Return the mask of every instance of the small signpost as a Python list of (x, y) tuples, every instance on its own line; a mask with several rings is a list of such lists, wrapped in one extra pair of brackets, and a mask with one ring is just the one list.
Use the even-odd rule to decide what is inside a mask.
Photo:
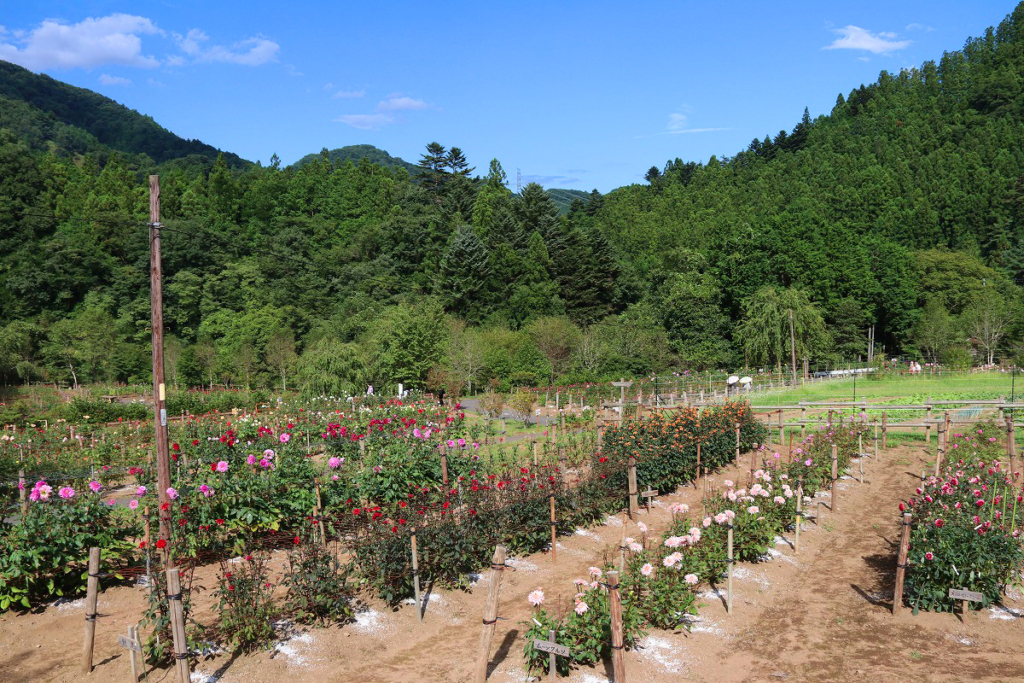
[(140, 641), (137, 634), (137, 627), (131, 626), (128, 630), (128, 636), (120, 635), (118, 638), (118, 646), (128, 650), (129, 659), (130, 663), (133, 683), (138, 681), (139, 671), (136, 656), (138, 652), (138, 658), (142, 660), (142, 649)]
[(651, 499), (659, 495), (657, 490), (650, 489), (641, 493), (641, 497), (645, 498), (645, 505), (647, 513), (650, 514), (651, 503)]
[(612, 385), (620, 388), (620, 404), (623, 408), (623, 413), (624, 415), (625, 395), (625, 390), (633, 385), (633, 381), (627, 381), (621, 378), (620, 381), (611, 383)]
[(962, 621), (965, 621), (968, 611), (968, 602), (984, 602), (984, 595), (979, 592), (970, 591), (963, 589), (950, 589), (948, 594), (949, 598), (962, 601)]
[(567, 657), (571, 656), (571, 650), (566, 646), (560, 645), (555, 642), (556, 634), (554, 630), (549, 630), (549, 641), (535, 639), (533, 643), (536, 650), (549, 653), (549, 680), (553, 683), (557, 680), (557, 656)]

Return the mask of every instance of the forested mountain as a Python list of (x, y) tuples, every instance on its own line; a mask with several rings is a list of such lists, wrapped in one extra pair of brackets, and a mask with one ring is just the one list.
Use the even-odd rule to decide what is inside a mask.
[(560, 213), (564, 214), (568, 212), (572, 204), (575, 200), (579, 200), (585, 203), (591, 198), (591, 194), (580, 190), (550, 188), (547, 191), (552, 200), (558, 208)]
[(417, 166), (398, 157), (393, 157), (386, 151), (369, 144), (360, 144), (322, 151), (318, 154), (309, 154), (296, 161), (294, 167), (301, 167), (324, 155), (331, 164), (338, 165), (348, 161), (358, 164), (361, 160), (365, 159), (371, 163), (380, 166), (393, 169), (401, 168), (413, 174), (418, 172)]
[[(1010, 16), (959, 51), (842, 94), (831, 113), (813, 119), (807, 111), (792, 129), (754, 140), (745, 151), (703, 164), (676, 159), (648, 170), (648, 183), (575, 199), (565, 216), (538, 184), (513, 194), (498, 159), (477, 173), (460, 149), (430, 142), (414, 171), (318, 155), (302, 165), (233, 168), (223, 156), (208, 169), (173, 163), (162, 170), (165, 294), (169, 374), (178, 382), (280, 383), (328, 374), (349, 390), (364, 381), (421, 386), (429, 380), (461, 386), (593, 379), (630, 373), (786, 363), (792, 311), (798, 355), (813, 364), (864, 358), (868, 327), (875, 326), (878, 352), (955, 365), (1013, 359), (1022, 340), (1021, 289), (1024, 259), (1024, 5)], [(148, 374), (149, 321), (145, 170), (119, 157), (81, 153), (74, 158), (42, 148), (27, 134), (38, 127), (30, 109), (4, 109), (0, 148), (0, 373), (6, 379), (127, 379)]]
[[(139, 162), (156, 164), (193, 155), (206, 158), (208, 166), (219, 155), (219, 150), (200, 141), (183, 139), (161, 127), (154, 120), (93, 91), (69, 85), (0, 59), (0, 126), (13, 132), (33, 149), (46, 150), (52, 147), (59, 153), (70, 155), (90, 154), (105, 158), (112, 150)], [(230, 167), (239, 167), (247, 163), (235, 154), (224, 154), (225, 160)]]

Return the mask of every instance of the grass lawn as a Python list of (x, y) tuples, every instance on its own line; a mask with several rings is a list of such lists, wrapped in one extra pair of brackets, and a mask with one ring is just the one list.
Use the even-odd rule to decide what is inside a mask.
[(855, 393), (857, 400), (867, 398), (870, 403), (884, 399), (899, 398), (908, 399), (905, 403), (918, 403), (926, 401), (929, 396), (937, 400), (974, 400), (997, 399), (1001, 396), (1011, 398), (1011, 386), (1015, 400), (1024, 400), (1024, 377), (1015, 382), (1010, 373), (996, 372), (985, 372), (932, 376), (924, 375), (916, 377), (883, 377), (876, 379), (862, 376), (855, 379), (833, 380), (780, 390), (754, 399), (755, 405), (772, 403), (795, 404), (800, 401), (848, 401), (853, 399)]

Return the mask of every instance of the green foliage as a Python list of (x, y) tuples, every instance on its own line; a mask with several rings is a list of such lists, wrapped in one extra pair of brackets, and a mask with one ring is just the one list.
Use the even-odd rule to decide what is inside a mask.
[(291, 612), (299, 623), (326, 625), (331, 622), (345, 622), (350, 620), (354, 613), (351, 604), (351, 590), (347, 585), (347, 570), (332, 552), (316, 539), (315, 520), (309, 525), (301, 527), (296, 536), (297, 542), (293, 550), (289, 551), (288, 563), (282, 583), (289, 589), (284, 609)]

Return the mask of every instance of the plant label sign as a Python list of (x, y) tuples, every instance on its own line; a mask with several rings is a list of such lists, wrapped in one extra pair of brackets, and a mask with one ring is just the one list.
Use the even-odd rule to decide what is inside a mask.
[(616, 382), (611, 382), (612, 386), (621, 387), (625, 387), (627, 388), (633, 385), (633, 381), (620, 381)]
[(123, 648), (127, 649), (131, 651), (141, 653), (142, 649), (139, 643), (135, 640), (123, 635), (118, 637), (118, 645)]
[(978, 602), (983, 602), (984, 598), (983, 594), (979, 592), (970, 591), (959, 589), (949, 589), (949, 598), (959, 600)]
[(569, 648), (552, 642), (536, 639), (533, 642), (535, 649), (543, 652), (547, 652), (559, 656), (568, 657), (572, 654)]

